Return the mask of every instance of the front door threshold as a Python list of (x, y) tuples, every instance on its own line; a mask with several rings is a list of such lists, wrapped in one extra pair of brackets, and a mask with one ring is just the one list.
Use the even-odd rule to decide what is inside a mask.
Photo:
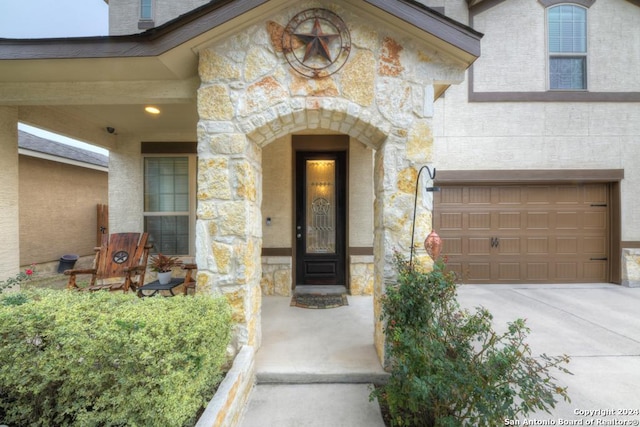
[(332, 294), (330, 295), (337, 294), (339, 295), (348, 293), (345, 286), (333, 285), (298, 285), (295, 289), (295, 294)]

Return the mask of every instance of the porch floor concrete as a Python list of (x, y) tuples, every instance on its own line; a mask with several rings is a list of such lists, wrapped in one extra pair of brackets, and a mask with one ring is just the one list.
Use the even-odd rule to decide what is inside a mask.
[[(568, 285), (467, 285), (459, 287), (459, 301), (465, 307), (485, 306), (493, 313), (497, 331), (516, 318), (525, 318), (531, 330), (528, 340), (534, 355), (545, 353), (549, 355), (569, 354), (572, 358), (568, 366), (573, 375), (557, 373), (558, 382), (568, 387), (571, 402), (559, 402), (551, 414), (541, 413), (528, 417), (535, 420), (554, 420), (560, 426), (560, 419), (601, 425), (618, 420), (640, 421), (640, 288), (628, 288), (606, 284)], [(350, 426), (384, 426), (377, 403), (368, 401), (372, 383), (380, 381), (386, 376), (379, 363), (373, 347), (373, 322), (372, 297), (349, 296), (349, 306), (323, 310), (303, 309), (289, 306), (290, 298), (264, 296), (262, 307), (262, 346), (256, 355), (257, 383), (245, 412), (241, 426)], [(597, 414), (585, 415), (588, 411), (613, 410), (611, 415)], [(624, 415), (616, 410), (637, 411), (638, 415)]]

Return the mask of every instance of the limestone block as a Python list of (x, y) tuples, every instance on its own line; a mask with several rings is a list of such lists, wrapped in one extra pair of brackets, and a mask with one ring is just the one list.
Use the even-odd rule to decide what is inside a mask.
[(409, 133), (407, 144), (407, 157), (409, 160), (418, 164), (424, 164), (432, 161), (433, 139), (432, 129), (428, 121), (424, 120), (419, 120), (414, 124)]
[(260, 47), (253, 46), (248, 52), (245, 61), (244, 76), (246, 81), (251, 82), (259, 78), (271, 73), (277, 64), (277, 61), (273, 54)]
[(210, 86), (205, 86), (198, 89), (198, 97), (197, 106), (199, 117), (203, 120), (228, 120), (232, 118), (234, 109), (226, 86), (222, 85), (214, 85)]
[(317, 79), (312, 79), (306, 78), (296, 72), (292, 76), (292, 81), (290, 87), (291, 91), (294, 96), (338, 96), (339, 92), (336, 83), (332, 77), (328, 77)]
[(262, 278), (260, 283), (263, 295), (268, 296), (274, 296), (274, 284), (273, 273), (265, 270), (263, 266), (263, 273)]
[(217, 242), (212, 242), (212, 250), (218, 272), (222, 274), (227, 274), (231, 272), (232, 262), (233, 248), (229, 245)]
[(240, 116), (246, 116), (258, 112), (275, 105), (285, 100), (289, 97), (288, 91), (272, 76), (268, 76), (247, 87), (246, 91), (241, 95), (238, 101)]
[(394, 126), (408, 128), (414, 120), (412, 95), (411, 86), (407, 83), (397, 79), (384, 78), (379, 80), (376, 85), (376, 100), (380, 113)]
[(234, 174), (234, 179), (236, 186), (236, 196), (241, 199), (245, 199), (255, 201), (257, 196), (256, 179), (254, 169), (247, 161), (241, 161), (233, 164)]
[(418, 171), (414, 167), (410, 167), (402, 170), (398, 173), (397, 182), (397, 188), (402, 192), (416, 195), (415, 194), (416, 188), (416, 182)]
[(374, 100), (375, 66), (375, 59), (372, 52), (368, 51), (362, 51), (356, 53), (352, 59), (345, 65), (341, 76), (342, 90), (345, 97), (350, 100), (362, 106), (371, 106)]
[(214, 199), (227, 200), (231, 199), (231, 184), (229, 180), (228, 161), (225, 157), (217, 157), (213, 158), (201, 158), (198, 163), (199, 172), (198, 175), (198, 200), (207, 200)]
[(209, 49), (207, 49), (200, 52), (198, 71), (202, 82), (210, 82), (222, 79), (222, 80), (237, 79), (240, 77), (240, 72), (237, 66), (227, 59), (217, 54)]
[(622, 249), (622, 284), (631, 287), (640, 287), (640, 249)]
[(210, 136), (208, 141), (212, 154), (240, 154), (245, 151), (247, 144), (246, 136), (244, 134), (236, 133), (223, 133)]
[(372, 295), (373, 293), (374, 272), (373, 257), (367, 257), (372, 259), (368, 262), (357, 259), (361, 257), (351, 257), (350, 272), (350, 293), (353, 295)]
[(403, 65), (401, 63), (401, 59), (400, 55), (403, 48), (397, 41), (389, 37), (385, 37), (382, 44), (380, 57), (378, 67), (378, 73), (383, 76), (389, 76), (396, 77), (400, 75), (404, 69)]
[(292, 281), (291, 268), (283, 268), (274, 272), (274, 291), (275, 295), (280, 296), (291, 296)]
[(222, 288), (224, 296), (226, 297), (230, 304), (232, 311), (232, 323), (246, 323), (247, 315), (245, 307), (246, 295), (246, 291), (244, 287), (234, 287), (230, 288)]
[(246, 220), (246, 209), (245, 202), (240, 201), (234, 202), (226, 202), (220, 203), (218, 209), (220, 221), (219, 226), (219, 233), (224, 236), (245, 236), (247, 227)]
[(375, 29), (372, 28), (365, 24), (365, 25), (355, 23), (352, 26), (351, 33), (351, 37), (352, 45), (365, 50), (374, 51), (377, 49), (379, 41), (379, 36)]
[(206, 295), (209, 295), (213, 293), (214, 286), (213, 285), (214, 281), (212, 275), (205, 271), (199, 270), (196, 276), (196, 292)]

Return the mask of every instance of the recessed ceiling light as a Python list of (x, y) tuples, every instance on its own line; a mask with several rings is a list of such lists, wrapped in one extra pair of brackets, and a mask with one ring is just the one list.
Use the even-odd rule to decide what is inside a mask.
[(160, 114), (160, 110), (156, 107), (151, 106), (147, 106), (146, 108), (145, 106), (145, 111), (151, 114), (158, 115), (156, 114)]

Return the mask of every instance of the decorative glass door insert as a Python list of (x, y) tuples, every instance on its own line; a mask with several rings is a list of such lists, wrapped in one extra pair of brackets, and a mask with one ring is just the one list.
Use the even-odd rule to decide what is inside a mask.
[(335, 173), (335, 160), (306, 160), (306, 167), (306, 192), (307, 196), (306, 205), (306, 230), (307, 234), (306, 243), (306, 254), (335, 253), (336, 249), (336, 215), (335, 202), (336, 198)]

